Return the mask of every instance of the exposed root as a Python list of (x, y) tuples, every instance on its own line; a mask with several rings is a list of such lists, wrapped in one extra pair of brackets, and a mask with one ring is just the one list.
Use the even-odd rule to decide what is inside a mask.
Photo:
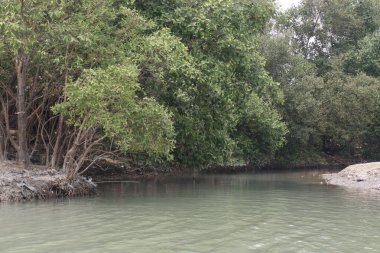
[(0, 163), (0, 202), (5, 201), (11, 202), (15, 201), (30, 200), (36, 199), (41, 200), (51, 198), (64, 197), (81, 196), (90, 195), (95, 193), (96, 185), (89, 179), (82, 177), (78, 177), (69, 182), (64, 174), (55, 170), (45, 170), (36, 168), (29, 170), (23, 170), (15, 166), (10, 166), (10, 164), (6, 164)]

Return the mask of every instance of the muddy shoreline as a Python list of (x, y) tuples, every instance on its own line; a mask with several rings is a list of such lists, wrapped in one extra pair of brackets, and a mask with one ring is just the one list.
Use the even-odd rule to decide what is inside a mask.
[(83, 196), (94, 194), (96, 191), (96, 185), (90, 180), (83, 177), (79, 177), (71, 182), (68, 181), (63, 173), (55, 170), (47, 170), (44, 168), (36, 166), (31, 166), (30, 170), (23, 170), (18, 164), (11, 162), (0, 162), (0, 202), (14, 202), (19, 201), (42, 200), (52, 198)]
[(380, 191), (380, 162), (375, 162), (371, 163), (366, 163), (351, 165), (347, 167), (341, 171), (337, 173), (327, 174), (323, 174), (322, 177), (326, 182), (328, 184), (340, 186), (348, 188), (356, 189), (369, 190), (375, 190)]
[[(79, 177), (70, 183), (62, 172), (54, 170), (49, 170), (43, 167), (33, 166), (28, 170), (23, 170), (20, 166), (13, 162), (0, 162), (0, 202), (9, 202), (39, 200), (54, 198), (82, 196), (86, 196), (96, 194), (96, 182), (118, 181), (126, 180), (143, 181), (157, 178), (176, 177), (191, 177), (195, 178), (201, 175), (214, 174), (231, 174), (282, 171), (288, 168), (269, 168), (259, 169), (247, 166), (222, 166), (212, 167), (202, 170), (197, 170), (189, 168), (172, 168), (168, 169), (146, 168), (114, 168), (110, 169), (94, 170), (84, 177)], [(373, 189), (380, 190), (380, 162), (374, 163), (361, 164), (349, 166), (345, 169), (337, 173), (322, 174), (322, 177), (327, 184), (349, 187), (350, 188)], [(292, 170), (319, 169), (324, 169), (331, 172), (331, 168), (339, 169), (343, 167), (336, 164), (328, 164), (328, 165), (292, 167)]]
[(334, 164), (318, 164), (306, 165), (306, 164), (290, 166), (270, 166), (258, 168), (251, 166), (213, 166), (201, 169), (195, 169), (183, 167), (158, 168), (152, 167), (140, 167), (136, 166), (134, 169), (130, 168), (122, 168), (118, 167), (110, 168), (106, 168), (94, 170), (91, 170), (85, 175), (92, 178), (95, 183), (100, 181), (131, 180), (137, 181), (148, 180), (157, 178), (176, 177), (197, 177), (202, 175), (225, 174), (257, 173), (269, 172), (275, 172), (307, 170), (320, 170), (326, 172), (342, 170), (345, 166), (341, 164), (332, 163)]

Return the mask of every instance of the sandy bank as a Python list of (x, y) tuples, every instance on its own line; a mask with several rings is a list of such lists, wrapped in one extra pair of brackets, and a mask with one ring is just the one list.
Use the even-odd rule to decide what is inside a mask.
[(352, 188), (356, 188), (370, 190), (380, 190), (380, 162), (375, 162), (371, 163), (358, 164), (349, 166), (338, 173), (330, 174), (323, 174), (322, 178), (329, 184), (337, 185)]
[(28, 170), (21, 169), (17, 164), (10, 162), (0, 162), (0, 202), (8, 201), (16, 201), (53, 198), (57, 197), (74, 196), (89, 195), (95, 192), (96, 185), (90, 181), (82, 177), (79, 177), (72, 182), (67, 182), (65, 175), (61, 172), (54, 170), (48, 170), (34, 166), (33, 166)]

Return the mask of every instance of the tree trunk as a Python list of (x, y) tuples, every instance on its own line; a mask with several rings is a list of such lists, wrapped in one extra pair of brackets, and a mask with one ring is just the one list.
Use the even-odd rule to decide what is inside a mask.
[(2, 130), (0, 133), (0, 161), (4, 161), (5, 159), (5, 138), (4, 133)]
[(62, 113), (59, 117), (58, 123), (58, 127), (57, 131), (55, 144), (53, 150), (53, 152), (51, 160), (51, 164), (52, 168), (54, 168), (58, 167), (58, 160), (59, 150), (61, 142), (60, 142), (61, 140), (63, 124), (63, 117)]
[[(58, 127), (55, 144), (53, 150), (53, 152), (51, 162), (51, 166), (54, 168), (58, 166), (59, 157), (59, 150), (61, 142), (63, 126), (64, 119), (62, 114), (60, 114), (58, 123)], [(64, 86), (62, 87), (66, 87), (68, 79), (68, 61), (70, 49), (70, 44), (67, 44), (66, 48), (65, 59), (65, 69)], [(66, 99), (66, 95), (65, 94), (63, 100), (65, 103)]]
[(17, 87), (17, 102), (16, 104), (17, 110), (18, 144), (17, 155), (18, 161), (22, 163), (25, 169), (29, 168), (30, 161), (28, 153), (27, 128), (26, 102), (25, 99), (26, 81), (27, 67), (28, 61), (26, 56), (23, 50), (21, 49), (16, 60)]

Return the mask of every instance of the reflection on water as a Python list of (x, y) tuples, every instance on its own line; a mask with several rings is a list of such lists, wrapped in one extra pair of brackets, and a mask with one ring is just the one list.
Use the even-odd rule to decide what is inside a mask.
[(206, 176), (194, 180), (187, 178), (177, 178), (136, 183), (99, 184), (99, 196), (89, 198), (22, 204), (0, 205), (0, 252), (153, 252), (234, 252), (380, 252), (380, 193), (352, 191), (321, 184), (317, 172), (301, 173), (291, 173), (250, 175)]

